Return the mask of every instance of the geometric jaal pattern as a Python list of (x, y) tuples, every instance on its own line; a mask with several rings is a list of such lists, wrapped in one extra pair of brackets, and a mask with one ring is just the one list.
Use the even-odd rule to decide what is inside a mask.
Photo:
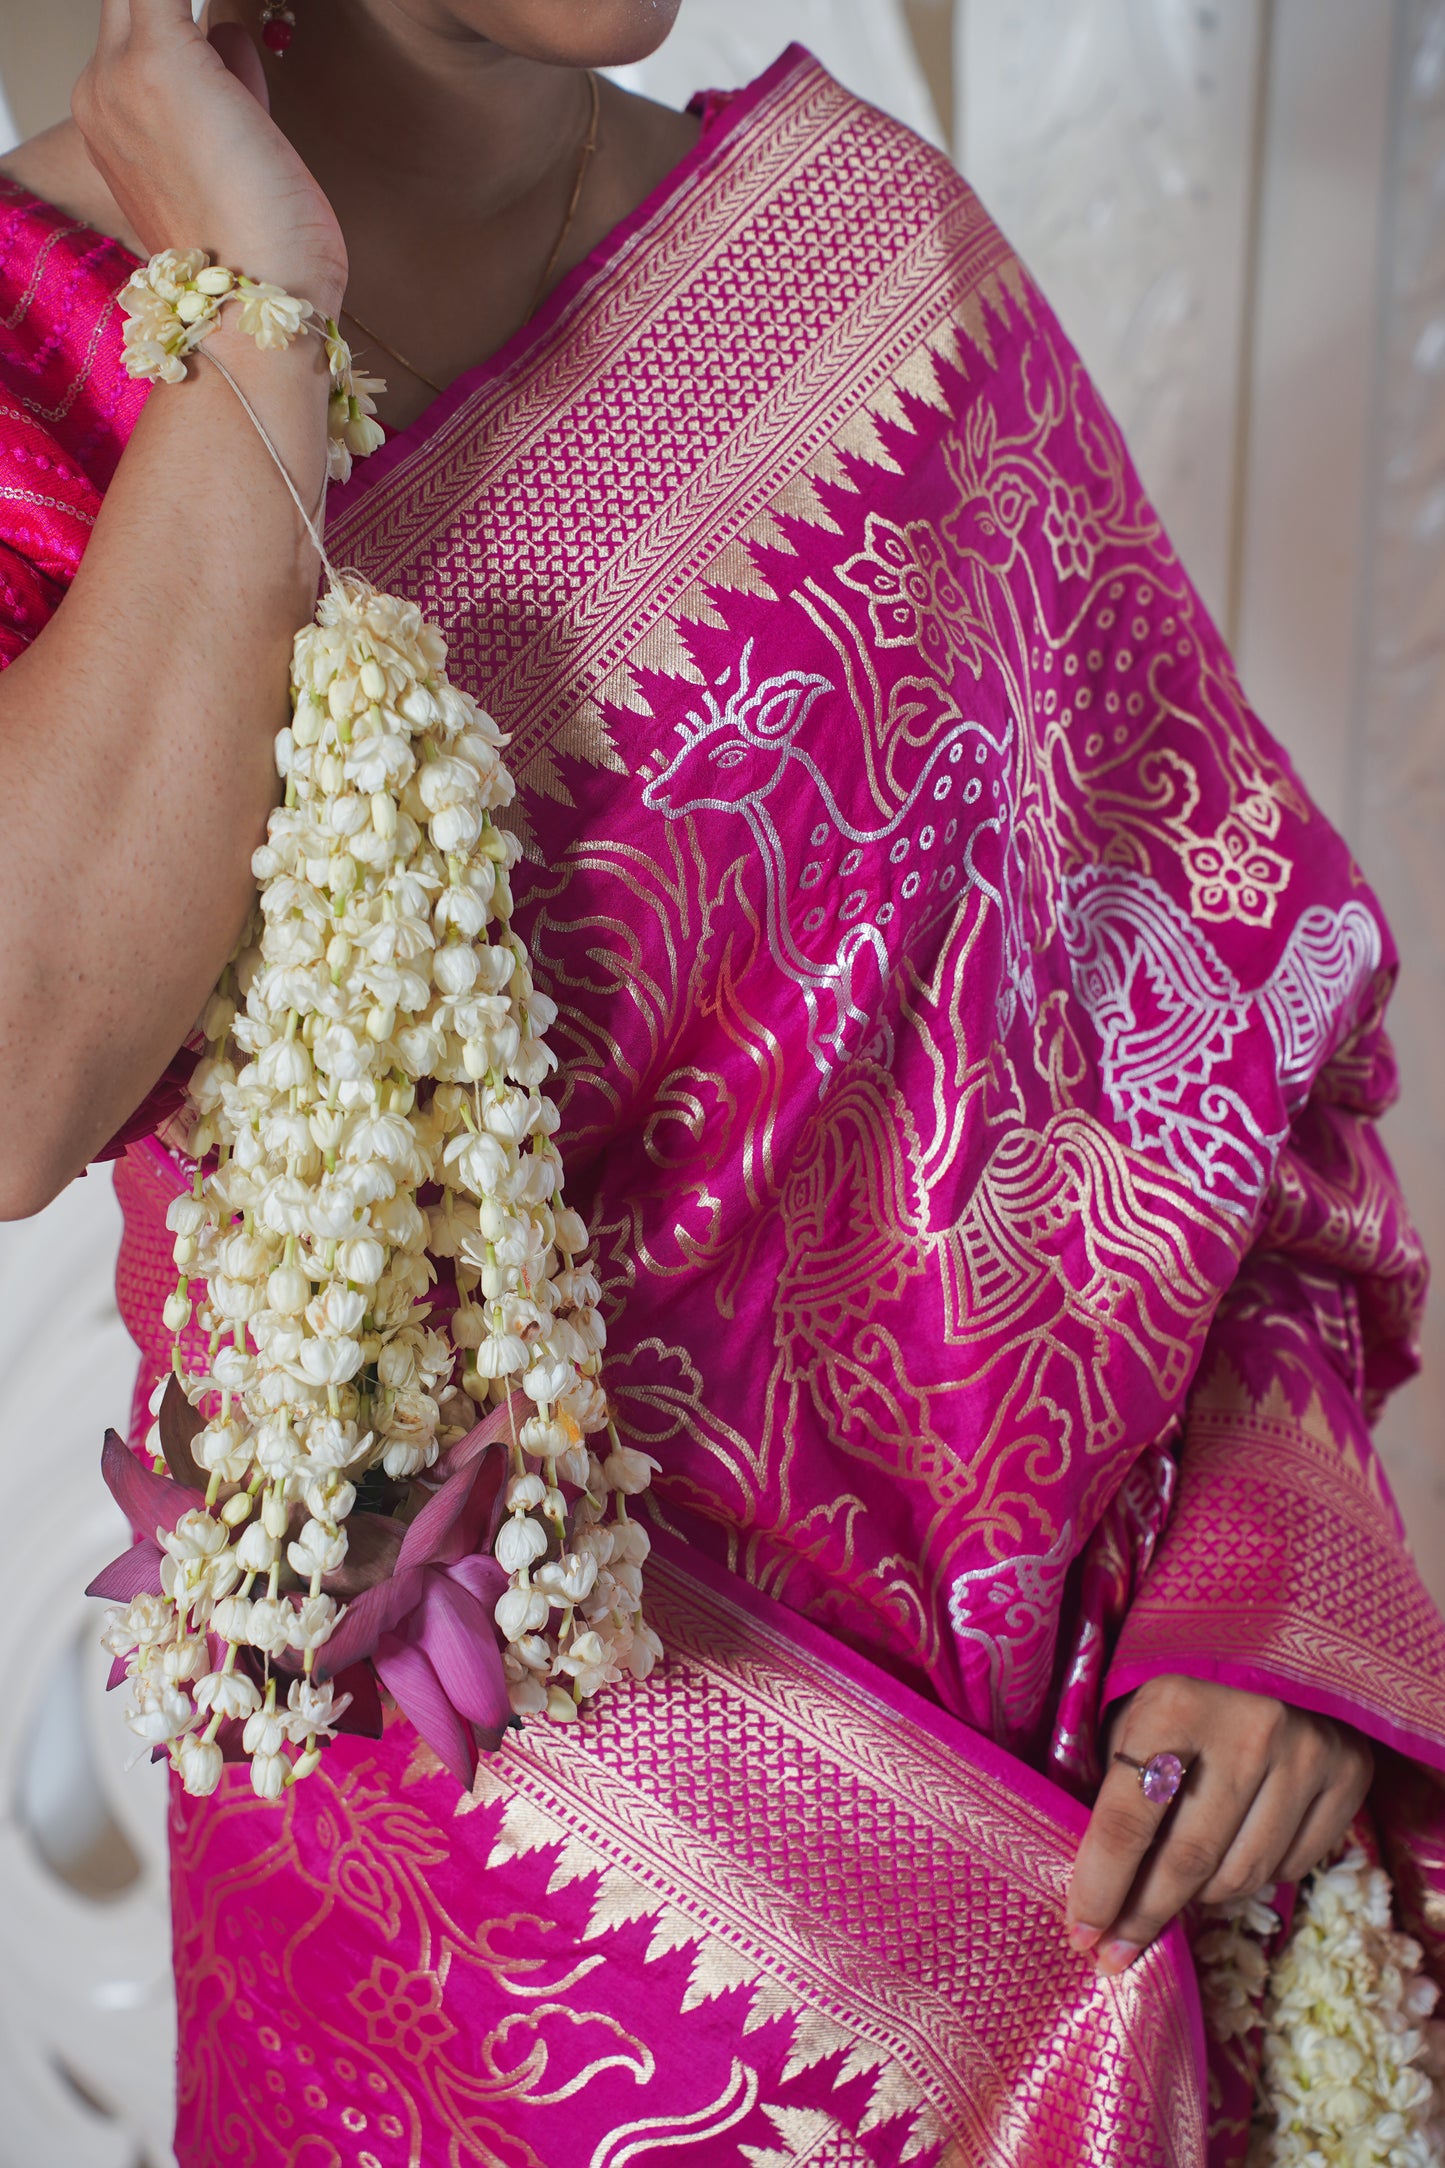
[(1181, 1671), (1267, 1691), (1364, 1727), (1378, 1738), (1439, 1765), (1445, 1719), (1440, 1683), (1445, 1676), (1445, 1620), (1423, 1584), (1403, 1542), (1376, 1460), (1360, 1447), (1359, 1425), (1335, 1372), (1321, 1365), (1306, 1390), (1284, 1372), (1251, 1387), (1223, 1352), (1192, 1398), (1175, 1512), (1123, 1629), (1105, 1693), (1124, 1694), (1154, 1672)]
[(580, 1727), (534, 1727), (484, 1765), (463, 1815), (483, 1802), (504, 1808), (493, 1864), (537, 1852), (551, 1865), (549, 1891), (584, 1883), (592, 1906), (582, 1941), (595, 1942), (623, 1920), (646, 1920), (656, 1954), (684, 1947), (693, 1956), (683, 2010), (739, 1986), (739, 2050), (766, 2021), (785, 2014), (794, 2026), (785, 2079), (833, 2060), (840, 2076), (867, 2078), (851, 2124), (822, 2107), (771, 2106), (775, 2140), (735, 2156), (761, 2168), (783, 2161), (873, 2162), (870, 2135), (900, 2125), (899, 2160), (945, 2155), (967, 2163), (1193, 2161), (1201, 2139), (1187, 1958), (1163, 1948), (1119, 1982), (1104, 1982), (1065, 1949), (1059, 1928), (1077, 1810), (1015, 1763), (929, 1711), (923, 1724), (723, 1593), (657, 1561), (652, 1605), (670, 1652), (665, 1681), (601, 1703)]

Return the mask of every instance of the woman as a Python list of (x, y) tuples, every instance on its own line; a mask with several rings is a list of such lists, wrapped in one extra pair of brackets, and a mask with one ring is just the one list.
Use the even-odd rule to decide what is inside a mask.
[[(388, 445), (330, 503), (329, 554), (423, 603), (446, 628), (455, 672), (512, 733), (521, 924), (557, 1001), (568, 1190), (592, 1229), (609, 1318), (608, 1388), (628, 1436), (660, 1461), (649, 1604), (670, 1664), (571, 1728), (529, 1723), (462, 1792), (400, 1719), (268, 1806), (242, 1787), (174, 1810), (181, 2161), (616, 2163), (691, 2147), (702, 2161), (1236, 2160), (1247, 2138), (1258, 2026), (1216, 2023), (1207, 2082), (1185, 1911), (1293, 1882), (1340, 1847), (1370, 1789), (1409, 1925), (1437, 1920), (1444, 1629), (1406, 1557), (1365, 1419), (1408, 1368), (1424, 1270), (1370, 1122), (1389, 1097), (1388, 937), (1358, 876), (1254, 718), (1078, 364), (997, 231), (940, 158), (791, 52), (747, 92), (676, 115), (592, 83), (586, 71), (654, 50), (676, 10), (661, 0), (294, 0), (215, 0), (205, 37), (182, 0), (110, 0), (70, 126), (6, 162), (4, 683), (6, 1210), (34, 1211), (112, 1139), (124, 1142), (122, 1304), (145, 1355), (137, 1409), (167, 1365), (168, 1203), (189, 1178), (160, 1138), (185, 1068), (172, 1063), (247, 913), (293, 634), (312, 609), (316, 566), (262, 444), (217, 371), (146, 399), (123, 377), (112, 298), (141, 254), (194, 244), (335, 314), (387, 378)], [(310, 504), (323, 487), (326, 381), (313, 341), (262, 355), (223, 323), (214, 343)]]

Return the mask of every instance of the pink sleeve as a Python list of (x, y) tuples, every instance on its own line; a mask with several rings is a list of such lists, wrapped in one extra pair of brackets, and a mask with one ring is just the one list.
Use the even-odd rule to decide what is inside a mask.
[(133, 382), (123, 370), (116, 294), (135, 262), (119, 244), (59, 212), (14, 183), (0, 180), (0, 666), (13, 660), (49, 622), (74, 577), (97, 517), (104, 494), (147, 396), (147, 386)]
[[(64, 600), (95, 525), (104, 494), (147, 396), (147, 387), (128, 378), (123, 370), (115, 295), (134, 263), (118, 244), (55, 210), (12, 182), (0, 181), (0, 670), (16, 660), (42, 632)], [(118, 1157), (130, 1142), (155, 1132), (180, 1109), (195, 1056), (182, 1050), (135, 1113), (99, 1157)]]

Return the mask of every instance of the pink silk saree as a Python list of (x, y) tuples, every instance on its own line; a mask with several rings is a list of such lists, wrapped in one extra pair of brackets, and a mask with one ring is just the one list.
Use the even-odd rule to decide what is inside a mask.
[[(1085, 375), (1006, 241), (946, 162), (793, 50), (738, 99), (712, 105), (698, 148), (496, 359), (466, 376), (332, 501), (332, 556), (419, 600), (448, 630), (454, 670), (513, 733), (523, 930), (555, 999), (569, 1193), (593, 1227), (610, 1331), (606, 1378), (626, 1434), (660, 1461), (651, 1606), (670, 1661), (567, 1728), (529, 1724), (463, 1794), (398, 1718), (377, 1742), (351, 1740), (275, 1808), (238, 1789), (174, 1807), (181, 2167), (611, 2168), (686, 2155), (707, 2166), (1232, 2162), (1247, 2135), (1248, 2055), (1206, 2050), (1184, 1923), (1113, 1984), (1064, 1948), (1061, 1904), (1108, 1703), (1156, 1673), (1185, 1672), (1269, 1692), (1359, 1726), (1383, 1748), (1373, 1810), (1408, 1928), (1445, 1953), (1445, 1628), (1412, 1567), (1366, 1421), (1409, 1369), (1425, 1269), (1372, 1124), (1393, 1090), (1381, 1019), (1394, 953), (1368, 888), (1256, 719)], [(60, 600), (141, 399), (118, 372), (121, 251), (12, 188), (0, 200), (0, 643), (18, 653)], [(165, 1362), (166, 1203), (185, 1176), (163, 1137), (179, 1070), (118, 1139), (127, 1230), (118, 1291), (144, 1358), (136, 1406)]]

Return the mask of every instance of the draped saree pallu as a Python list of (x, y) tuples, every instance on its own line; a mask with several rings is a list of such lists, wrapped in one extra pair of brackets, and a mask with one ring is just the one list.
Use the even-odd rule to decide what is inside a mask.
[[(234, 1786), (173, 1808), (183, 2165), (610, 2168), (685, 2155), (707, 2164), (1229, 2163), (1245, 2150), (1255, 2049), (1248, 2030), (1207, 2048), (1184, 1922), (1116, 1983), (1064, 1948), (1062, 1899), (1111, 1699), (1174, 1671), (1264, 1691), (1359, 1726), (1386, 1750), (1371, 1811), (1408, 1928), (1438, 1957), (1445, 1928), (1439, 1788), (1445, 1631), (1412, 1566), (1365, 1426), (1409, 1368), (1424, 1267), (1371, 1124), (1393, 1088), (1380, 1018), (1394, 957), (1370, 893), (1254, 716), (1085, 376), (1006, 243), (947, 163), (794, 51), (743, 95), (706, 104), (698, 147), (502, 354), (465, 377), (332, 502), (331, 555), (420, 603), (447, 629), (453, 671), (508, 729), (519, 796), (518, 924), (555, 999), (568, 1189), (594, 1232), (608, 1323), (607, 1387), (628, 1440), (657, 1456), (651, 1608), (670, 1657), (646, 1684), (610, 1689), (575, 1726), (530, 1723), (484, 1763), (468, 1797), (394, 1714), (379, 1740), (348, 1739), (275, 1807)], [(140, 400), (121, 383), (109, 300), (131, 260), (12, 189), (0, 272), (9, 651), (22, 647), (58, 600)], [(121, 1304), (145, 1355), (136, 1410), (164, 1365), (179, 1069), (123, 1136)]]

